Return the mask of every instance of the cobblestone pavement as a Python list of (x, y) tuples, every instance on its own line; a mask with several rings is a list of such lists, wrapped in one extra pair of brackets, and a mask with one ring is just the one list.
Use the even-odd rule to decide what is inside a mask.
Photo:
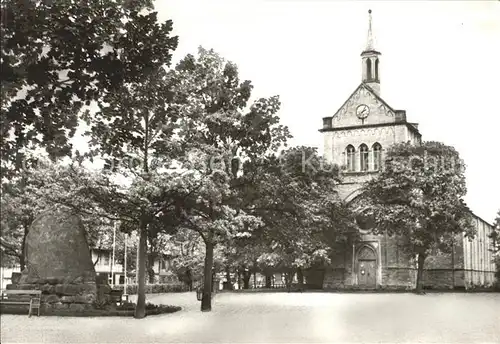
[(1, 319), (1, 343), (50, 343), (244, 343), (418, 343), (500, 343), (500, 294), (487, 293), (483, 294), (429, 294), (421, 296), (410, 294), (272, 293), (224, 293), (216, 295), (212, 313), (201, 313), (194, 293), (148, 295), (148, 302), (181, 305), (184, 310), (172, 314), (153, 316), (140, 320), (119, 317), (101, 318), (54, 317), (32, 317), (13, 315), (3, 315)]

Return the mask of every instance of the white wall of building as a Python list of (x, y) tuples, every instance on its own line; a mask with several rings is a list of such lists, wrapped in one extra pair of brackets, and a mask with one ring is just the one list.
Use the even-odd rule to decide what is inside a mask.
[(6, 285), (11, 283), (11, 277), (13, 272), (21, 272), (21, 271), (20, 267), (8, 268), (0, 267), (0, 289), (2, 290), (6, 289)]

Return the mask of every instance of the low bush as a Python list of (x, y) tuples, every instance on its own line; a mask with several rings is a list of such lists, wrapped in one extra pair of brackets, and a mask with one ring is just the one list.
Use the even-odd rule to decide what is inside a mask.
[[(150, 303), (146, 303), (146, 313), (149, 314), (162, 314), (175, 312), (181, 309), (181, 308), (177, 306), (163, 305), (159, 305)], [(116, 307), (116, 311), (134, 311), (136, 306), (136, 304), (131, 302), (125, 302), (120, 305)]]
[(110, 303), (108, 300), (99, 298), (92, 303), (92, 305), (94, 309), (103, 310), (109, 308)]
[(116, 306), (116, 310), (134, 310), (136, 305), (135, 303), (131, 302), (124, 302), (120, 305)]
[[(146, 292), (148, 294), (163, 293), (184, 292), (189, 291), (189, 287), (183, 283), (178, 283), (174, 284), (149, 284), (145, 286)], [(127, 289), (126, 294), (137, 294), (137, 290), (138, 286), (135, 284), (127, 285)], [(114, 285), (114, 289), (124, 290), (124, 285)]]
[[(82, 317), (116, 316), (133, 317), (135, 310), (135, 303), (125, 303), (119, 306), (103, 308), (104, 309), (88, 308), (76, 310), (68, 307), (62, 309), (58, 308), (46, 307), (47, 306), (42, 304), (40, 315), (43, 316), (59, 316)], [(173, 313), (182, 309), (178, 306), (146, 304), (146, 315), (153, 315)], [(7, 305), (11, 307), (1, 306), (0, 309), (0, 314), (15, 314), (28, 315), (28, 307), (22, 307), (11, 305)]]

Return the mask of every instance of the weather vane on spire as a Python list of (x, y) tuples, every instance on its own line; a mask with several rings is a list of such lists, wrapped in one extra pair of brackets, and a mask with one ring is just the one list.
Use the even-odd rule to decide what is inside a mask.
[(372, 10), (370, 9), (368, 10), (369, 16), (369, 24), (367, 41), (367, 45), (365, 51), (375, 50), (374, 49), (374, 41), (372, 31)]

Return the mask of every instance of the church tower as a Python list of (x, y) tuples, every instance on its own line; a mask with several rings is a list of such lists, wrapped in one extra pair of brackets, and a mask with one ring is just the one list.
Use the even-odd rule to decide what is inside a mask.
[(369, 22), (367, 40), (366, 46), (364, 50), (361, 54), (362, 60), (362, 82), (366, 84), (380, 97), (380, 57), (381, 53), (376, 50), (375, 46), (374, 37), (372, 29), (372, 12), (373, 11), (369, 10)]
[(373, 220), (367, 213), (367, 207), (363, 200), (363, 184), (376, 176), (384, 167), (384, 157), (387, 151), (393, 144), (401, 142), (418, 143), (421, 138), (417, 124), (408, 122), (406, 116), (406, 111), (394, 109), (380, 96), (380, 52), (376, 50), (372, 24), (372, 12), (370, 9), (369, 16), (367, 42), (361, 54), (362, 78), (358, 86), (332, 116), (323, 117), (323, 127), (319, 130), (325, 139), (323, 152), (325, 159), (339, 166), (342, 178), (338, 186), (338, 195), (357, 215), (355, 220), (361, 237), (343, 252), (339, 251), (339, 257), (332, 257), (332, 266), (336, 267), (324, 275), (323, 287), (340, 288), (350, 287), (371, 289), (394, 284), (407, 285), (412, 268), (406, 259), (405, 263), (389, 261), (389, 257), (402, 257), (402, 253), (397, 253), (396, 243), (383, 236), (373, 234), (372, 229), (376, 225)]
[(408, 122), (405, 110), (393, 109), (380, 95), (380, 61), (381, 53), (376, 49), (372, 18), (372, 11), (368, 10), (368, 28), (366, 44), (361, 54), (361, 72), (362, 78), (360, 84), (334, 114), (323, 118), (323, 128), (319, 130), (323, 135), (324, 141), (324, 158), (342, 169), (343, 181), (339, 188), (339, 195), (348, 202), (352, 201), (359, 194), (362, 184), (377, 174), (383, 167), (382, 162), (386, 150), (395, 143), (403, 142), (418, 143), (421, 138), (417, 124)]

